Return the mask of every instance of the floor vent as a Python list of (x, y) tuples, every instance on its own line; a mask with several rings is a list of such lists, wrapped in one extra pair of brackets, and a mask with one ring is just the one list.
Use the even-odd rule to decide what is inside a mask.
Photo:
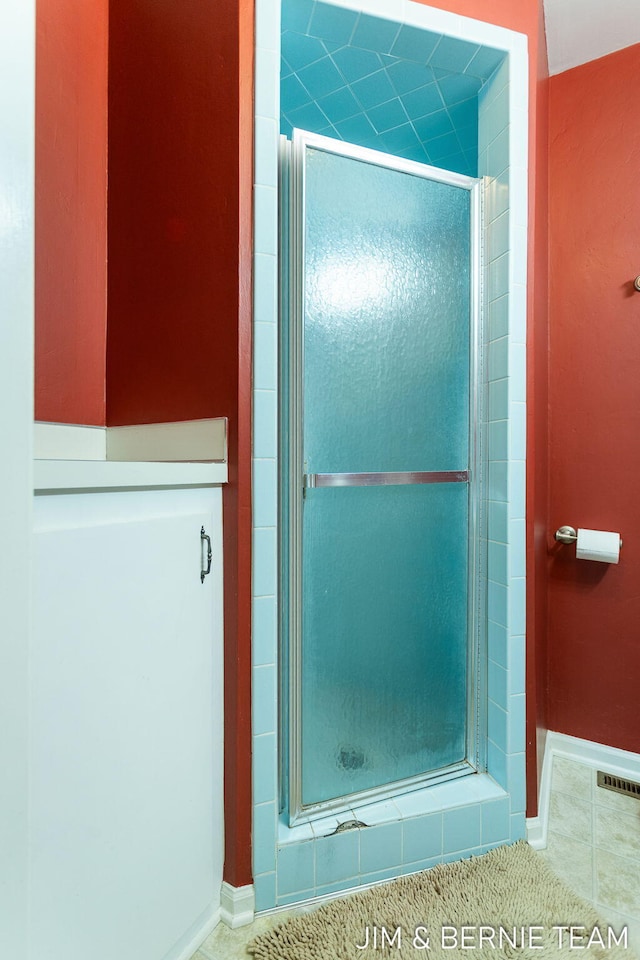
[(640, 800), (640, 783), (635, 782), (618, 777), (598, 770), (597, 775), (597, 785), (606, 789), (629, 796), (635, 797)]

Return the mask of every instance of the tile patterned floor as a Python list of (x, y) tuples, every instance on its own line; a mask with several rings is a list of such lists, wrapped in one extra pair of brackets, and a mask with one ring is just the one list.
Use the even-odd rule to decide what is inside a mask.
[(288, 910), (288, 911), (266, 916), (259, 916), (252, 924), (232, 930), (221, 922), (190, 960), (249, 960), (250, 955), (245, 950), (246, 944), (254, 937), (298, 912), (297, 910)]
[[(594, 904), (602, 917), (617, 929), (626, 924), (629, 931), (629, 945), (640, 958), (640, 801), (597, 787), (595, 769), (569, 759), (554, 757), (552, 775), (547, 849), (540, 854), (562, 880), (580, 896)], [(257, 918), (253, 924), (232, 931), (221, 923), (194, 955), (192, 960), (247, 960), (246, 945), (254, 936), (292, 915), (310, 909), (304, 907)]]
[(596, 769), (556, 755), (553, 760), (547, 848), (541, 854), (556, 873), (577, 893), (594, 904), (601, 916), (616, 927), (626, 924), (629, 930), (629, 943), (640, 956), (640, 801), (597, 786)]

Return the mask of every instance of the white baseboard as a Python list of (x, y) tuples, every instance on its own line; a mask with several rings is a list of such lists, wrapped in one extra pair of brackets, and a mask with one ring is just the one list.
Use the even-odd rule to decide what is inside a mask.
[(640, 775), (640, 754), (628, 751), (550, 731), (547, 737), (547, 751), (551, 751), (556, 755), (575, 760), (591, 767), (601, 769), (626, 779), (638, 779)]
[(547, 842), (548, 820), (551, 789), (552, 764), (554, 756), (576, 761), (584, 765), (610, 773), (625, 779), (640, 780), (640, 755), (605, 745), (550, 731), (547, 734), (540, 787), (538, 817), (527, 820), (527, 837), (530, 844), (536, 849), (545, 849)]
[(189, 960), (209, 935), (217, 926), (220, 922), (221, 918), (221, 909), (219, 907), (200, 918), (196, 923), (175, 946), (166, 957), (165, 960)]
[(527, 842), (535, 849), (544, 849), (546, 846), (546, 841), (543, 818), (539, 816), (532, 818), (527, 818), (526, 822)]
[(255, 917), (255, 896), (253, 884), (240, 887), (234, 887), (223, 880), (221, 892), (221, 919), (228, 926), (234, 929), (252, 923)]

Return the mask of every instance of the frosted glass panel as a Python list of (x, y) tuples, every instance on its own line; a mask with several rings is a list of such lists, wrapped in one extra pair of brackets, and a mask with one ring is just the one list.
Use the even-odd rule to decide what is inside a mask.
[(307, 491), (304, 506), (303, 543), (302, 756), (302, 800), (305, 805), (372, 788), (452, 764), (465, 759), (467, 664), (467, 573), (468, 487), (464, 484), (438, 484), (421, 486), (329, 488)]
[(306, 162), (304, 429), (306, 472), (360, 472), (456, 470), (467, 468), (469, 423), (470, 195), (467, 190), (307, 147)]
[[(302, 772), (292, 796), (295, 810), (455, 768), (458, 773), (468, 758), (470, 627), (468, 620), (470, 486), (463, 482), (416, 482), (416, 475), (470, 470), (471, 228), (473, 203), (468, 189), (304, 146), (304, 194), (303, 237), (304, 294), (302, 315), (303, 371), (291, 363), (292, 379), (302, 376), (295, 409), (302, 407), (302, 456), (305, 474), (349, 474), (351, 486), (308, 486), (296, 507), (301, 549), (301, 579), (294, 584), (301, 617), (299, 645), (292, 642), (296, 695), (292, 699), (293, 730), (291, 742)], [(411, 474), (406, 485), (360, 486), (362, 474)]]

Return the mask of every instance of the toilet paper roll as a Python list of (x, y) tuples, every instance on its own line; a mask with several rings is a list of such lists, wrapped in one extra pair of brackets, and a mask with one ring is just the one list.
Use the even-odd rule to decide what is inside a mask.
[(620, 534), (616, 532), (611, 532), (579, 528), (577, 532), (576, 557), (582, 559), (617, 564), (619, 560), (620, 546)]

